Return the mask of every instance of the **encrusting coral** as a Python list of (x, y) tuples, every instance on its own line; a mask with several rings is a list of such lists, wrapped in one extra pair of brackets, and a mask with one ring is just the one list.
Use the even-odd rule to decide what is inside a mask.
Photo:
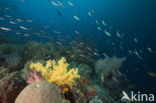
[(73, 68), (68, 70), (68, 68), (69, 64), (67, 63), (65, 58), (63, 57), (57, 62), (57, 64), (55, 60), (49, 60), (47, 61), (45, 67), (41, 62), (33, 63), (30, 64), (30, 69), (34, 70), (32, 69), (34, 69), (39, 72), (41, 73), (42, 77), (44, 77), (45, 81), (51, 82), (54, 83), (59, 86), (66, 85), (68, 85), (71, 89), (75, 82), (75, 79), (80, 78), (80, 75), (78, 75), (78, 68)]

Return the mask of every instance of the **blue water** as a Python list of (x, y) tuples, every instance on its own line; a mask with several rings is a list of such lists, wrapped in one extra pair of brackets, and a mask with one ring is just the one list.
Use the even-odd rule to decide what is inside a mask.
[[(60, 0), (64, 4), (65, 8), (61, 7), (62, 6), (57, 7), (51, 4), (49, 0), (27, 0), (23, 1), (19, 0), (0, 0), (0, 17), (2, 17), (6, 14), (7, 15), (12, 15), (12, 18), (5, 18), (5, 21), (0, 21), (0, 26), (8, 27), (14, 30), (11, 32), (6, 32), (7, 35), (23, 40), (28, 39), (32, 39), (40, 41), (50, 41), (49, 37), (53, 37), (53, 40), (57, 41), (58, 35), (53, 33), (54, 30), (61, 32), (61, 37), (69, 36), (74, 39), (80, 38), (86, 41), (94, 43), (99, 52), (98, 52), (100, 56), (97, 58), (103, 58), (102, 53), (105, 53), (110, 56), (117, 55), (115, 56), (121, 57), (126, 56), (127, 60), (124, 64), (120, 71), (126, 75), (126, 79), (128, 79), (130, 84), (136, 85), (136, 89), (141, 90), (143, 89), (149, 91), (154, 91), (151, 89), (156, 87), (156, 78), (151, 77), (147, 72), (156, 72), (156, 61), (156, 41), (155, 43), (156, 37), (156, 0)], [(13, 21), (18, 18), (24, 20), (33, 20), (33, 22), (31, 23), (24, 22), (15, 26), (8, 23), (11, 19)], [(41, 30), (45, 31), (47, 38), (39, 37), (32, 34)], [(135, 51), (139, 52), (141, 57), (143, 57), (143, 60), (140, 60), (134, 53), (129, 55), (128, 50)], [(32, 29), (26, 32), (18, 28), (21, 24), (25, 27), (31, 27)], [(14, 33), (18, 31), (22, 32), (22, 34), (26, 33), (31, 35), (30, 37), (26, 37), (22, 35), (17, 35)], [(124, 33), (124, 38), (118, 38), (116, 35), (116, 31), (119, 31), (120, 33)], [(109, 31), (112, 35), (111, 38), (103, 33), (105, 29)], [(92, 11), (93, 9), (95, 12), (92, 17), (88, 16), (88, 11)], [(80, 21), (78, 21), (73, 18), (74, 14), (80, 18)], [(107, 26), (103, 26), (100, 21), (103, 20), (106, 22)], [(69, 6), (68, 3), (70, 1), (74, 4), (74, 7)], [(103, 31), (97, 31), (97, 26), (101, 27)], [(74, 33), (75, 29), (81, 33), (79, 35)], [(147, 47), (152, 48), (152, 52), (147, 51)], [(138, 43), (134, 42), (134, 38), (138, 38)], [(95, 20), (99, 21), (100, 23), (96, 25)], [(43, 26), (49, 26), (49, 28), (43, 28)], [(3, 10), (6, 8), (10, 8), (10, 10)], [(56, 12), (59, 11), (60, 15)]]

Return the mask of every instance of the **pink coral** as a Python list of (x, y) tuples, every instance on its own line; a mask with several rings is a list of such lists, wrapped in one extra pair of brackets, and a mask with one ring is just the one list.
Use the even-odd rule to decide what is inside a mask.
[(32, 72), (30, 77), (27, 81), (27, 83), (28, 83), (31, 84), (29, 83), (39, 82), (44, 80), (38, 73), (34, 68), (33, 72)]

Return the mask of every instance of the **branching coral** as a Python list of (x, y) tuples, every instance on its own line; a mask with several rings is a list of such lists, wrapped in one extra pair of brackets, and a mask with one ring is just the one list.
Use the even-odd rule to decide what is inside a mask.
[(69, 70), (68, 69), (69, 64), (67, 63), (65, 58), (64, 57), (62, 58), (56, 63), (56, 61), (54, 60), (50, 60), (46, 62), (46, 65), (43, 65), (41, 62), (33, 63), (30, 65), (30, 69), (35, 69), (39, 72), (41, 72), (42, 78), (43, 76), (45, 80), (49, 82), (52, 82), (59, 86), (63, 85), (67, 85), (71, 87), (71, 89), (74, 83), (75, 83), (75, 79), (78, 78), (80, 78), (80, 75), (78, 75), (78, 68), (73, 68)]

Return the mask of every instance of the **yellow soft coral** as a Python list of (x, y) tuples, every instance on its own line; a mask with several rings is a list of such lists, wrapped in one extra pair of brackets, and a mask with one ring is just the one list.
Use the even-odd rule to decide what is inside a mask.
[(39, 72), (41, 72), (42, 77), (44, 77), (46, 81), (55, 83), (55, 84), (59, 86), (63, 85), (67, 85), (70, 86), (71, 89), (74, 83), (75, 83), (75, 79), (78, 78), (80, 78), (80, 75), (78, 75), (78, 68), (73, 68), (69, 70), (67, 69), (69, 65), (66, 61), (67, 60), (63, 57), (57, 62), (57, 64), (55, 60), (51, 60), (47, 61), (45, 67), (43, 64), (39, 62), (35, 63), (31, 63), (30, 68), (31, 69), (35, 69)]

